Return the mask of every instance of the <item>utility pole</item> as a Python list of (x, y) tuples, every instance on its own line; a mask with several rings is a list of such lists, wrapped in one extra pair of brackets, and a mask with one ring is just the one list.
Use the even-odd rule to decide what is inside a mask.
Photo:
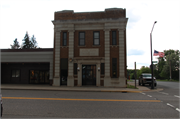
[(171, 62), (170, 55), (170, 51), (169, 54), (169, 58), (170, 70), (170, 82), (172, 80), (171, 77)]
[(151, 89), (154, 89), (154, 80), (153, 71), (153, 67), (152, 54), (152, 33), (155, 23), (157, 23), (157, 21), (155, 21), (152, 28), (150, 35), (150, 43), (151, 57), (151, 71), (152, 77), (151, 82), (152, 80)]

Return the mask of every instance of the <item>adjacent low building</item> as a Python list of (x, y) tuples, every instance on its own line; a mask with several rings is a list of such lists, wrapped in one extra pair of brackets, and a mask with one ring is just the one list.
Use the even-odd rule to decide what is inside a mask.
[[(109, 9), (105, 9), (105, 11), (95, 12), (88, 12), (76, 13), (72, 10), (59, 11), (54, 13), (54, 19), (52, 22), (54, 25), (54, 49), (33, 49), (25, 50), (21, 49), (13, 50), (9, 49), (7, 50), (1, 50), (2, 58), (1, 64), (2, 66), (1, 74), (3, 74), (1, 78), (2, 83), (18, 83), (19, 80), (21, 83), (49, 83), (55, 86), (67, 85), (68, 86), (84, 86), (89, 85), (109, 87), (126, 87), (126, 68), (127, 64), (126, 53), (126, 27), (128, 19), (126, 16), (126, 10), (119, 8), (113, 8)], [(21, 77), (19, 79), (15, 76)]]

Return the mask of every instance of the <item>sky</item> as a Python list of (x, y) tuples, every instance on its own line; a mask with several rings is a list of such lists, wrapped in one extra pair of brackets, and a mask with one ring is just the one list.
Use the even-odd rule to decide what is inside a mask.
[[(21, 46), (22, 41), (27, 31), (30, 37), (35, 36), (38, 44), (38, 47), (43, 48), (53, 48), (53, 29), (54, 27), (52, 22), (54, 19), (54, 11), (70, 10), (74, 10), (74, 12), (90, 12), (103, 11), (107, 8), (121, 8), (126, 9), (126, 16), (128, 19), (126, 30), (127, 32), (126, 36), (127, 38), (127, 63), (128, 69), (135, 69), (134, 63), (136, 62), (136, 69), (139, 69), (143, 66), (149, 66), (151, 62), (150, 37), (150, 35), (154, 22), (157, 21), (152, 32), (152, 51), (156, 50), (162, 52), (165, 50), (173, 49), (174, 50), (180, 50), (180, 0), (0, 0), (0, 49), (10, 49), (10, 46), (16, 38)], [(153, 61), (157, 61), (157, 57), (153, 56)]]

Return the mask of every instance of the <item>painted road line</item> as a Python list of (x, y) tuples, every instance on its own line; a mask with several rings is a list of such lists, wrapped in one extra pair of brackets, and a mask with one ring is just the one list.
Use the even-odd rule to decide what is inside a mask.
[(127, 102), (162, 102), (159, 100), (123, 100), (109, 99), (76, 99), (62, 98), (39, 98), (25, 97), (2, 97), (2, 99), (27, 99), (42, 100), (61, 100), (76, 101), (117, 101), (122, 102), (120, 101)]
[(101, 92), (117, 92), (130, 93), (141, 93), (143, 91), (136, 91), (124, 90), (117, 90), (115, 91), (111, 90), (113, 91), (109, 90), (101, 90)]
[(180, 96), (174, 95), (176, 97), (180, 98)]
[(145, 93), (141, 93), (141, 94), (145, 95)]
[(180, 109), (176, 108), (176, 110), (180, 112)]
[(174, 107), (174, 106), (168, 103), (166, 104), (169, 106)]
[(162, 92), (158, 92), (163, 94), (170, 95), (168, 93)]
[(147, 96), (152, 97), (151, 95), (147, 95)]

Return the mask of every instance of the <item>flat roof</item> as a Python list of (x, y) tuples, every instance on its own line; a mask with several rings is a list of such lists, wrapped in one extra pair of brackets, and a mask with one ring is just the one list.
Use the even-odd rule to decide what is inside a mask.
[(42, 52), (53, 51), (54, 48), (38, 48), (34, 49), (0, 49), (1, 52)]

